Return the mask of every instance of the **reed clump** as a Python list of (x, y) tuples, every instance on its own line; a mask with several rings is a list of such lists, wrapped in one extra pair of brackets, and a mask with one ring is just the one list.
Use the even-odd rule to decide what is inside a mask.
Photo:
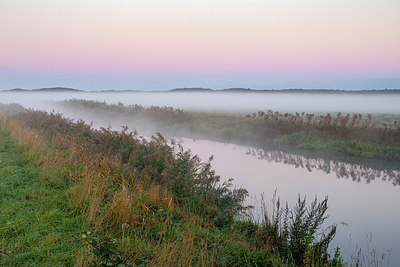
[(287, 113), (280, 113), (269, 110), (266, 112), (260, 112), (245, 116), (249, 119), (263, 122), (264, 127), (266, 132), (272, 129), (285, 134), (289, 133), (300, 132), (305, 133), (324, 138), (337, 138), (341, 140), (360, 142), (364, 142), (377, 145), (386, 146), (400, 143), (400, 125), (398, 121), (395, 121), (391, 124), (384, 123), (380, 125), (372, 121), (372, 114), (367, 114), (365, 119), (362, 114), (348, 114), (344, 115), (340, 112), (333, 116), (328, 113), (325, 115), (320, 115), (296, 112), (295, 114)]

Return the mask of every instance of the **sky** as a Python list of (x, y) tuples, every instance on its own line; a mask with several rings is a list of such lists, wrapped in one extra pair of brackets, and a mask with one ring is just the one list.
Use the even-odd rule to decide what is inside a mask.
[(0, 0), (0, 89), (21, 88), (36, 88), (60, 86), (91, 90), (165, 90), (183, 87), (204, 87), (216, 89), (238, 87), (259, 89), (302, 88), (373, 89), (400, 88), (400, 1), (394, 0), (177, 0)]

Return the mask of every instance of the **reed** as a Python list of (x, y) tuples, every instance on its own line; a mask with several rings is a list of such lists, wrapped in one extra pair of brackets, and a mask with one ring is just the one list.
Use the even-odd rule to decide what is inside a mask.
[[(343, 114), (339, 112), (335, 115), (328, 114), (324, 115), (300, 112), (292, 113), (282, 113), (270, 110), (246, 115), (202, 113), (198, 112), (189, 112), (169, 107), (145, 107), (138, 105), (125, 106), (121, 103), (112, 105), (101, 102), (74, 99), (59, 103), (67, 111), (72, 108), (78, 110), (83, 114), (88, 113), (92, 117), (103, 121), (108, 119), (113, 120), (117, 118), (132, 123), (142, 130), (159, 131), (172, 135), (181, 135), (195, 138), (205, 136), (213, 139), (283, 149), (294, 147), (301, 150), (317, 152), (332, 152), (341, 155), (399, 161), (400, 157), (400, 124), (396, 119), (392, 123), (375, 121), (371, 114)], [(141, 124), (146, 127), (140, 128)]]

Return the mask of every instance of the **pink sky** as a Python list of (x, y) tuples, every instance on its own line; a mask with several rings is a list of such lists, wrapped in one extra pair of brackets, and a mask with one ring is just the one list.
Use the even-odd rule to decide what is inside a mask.
[[(183, 1), (139, 0), (135, 1), (119, 0), (62, 0), (58, 1), (42, 0), (2, 0), (0, 4), (0, 70), (17, 75), (39, 73), (44, 76), (56, 73), (68, 75), (73, 83), (73, 75), (121, 75), (183, 75), (242, 76), (276, 76), (349, 78), (383, 78), (400, 79), (400, 2), (392, 0), (385, 1), (337, 0), (320, 1), (312, 0), (257, 0)], [(14, 83), (2, 75), (0, 87)]]

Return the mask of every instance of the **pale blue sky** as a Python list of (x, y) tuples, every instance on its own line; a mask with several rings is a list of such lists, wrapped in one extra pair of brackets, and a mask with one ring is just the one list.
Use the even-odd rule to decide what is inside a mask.
[(260, 89), (265, 88), (320, 88), (369, 89), (400, 88), (400, 1), (396, 0), (273, 0), (218, 0), (59, 0), (0, 0), (0, 89), (20, 87), (29, 88), (63, 86), (90, 90), (101, 89), (169, 89), (179, 87), (206, 87), (219, 88), (240, 87)]

